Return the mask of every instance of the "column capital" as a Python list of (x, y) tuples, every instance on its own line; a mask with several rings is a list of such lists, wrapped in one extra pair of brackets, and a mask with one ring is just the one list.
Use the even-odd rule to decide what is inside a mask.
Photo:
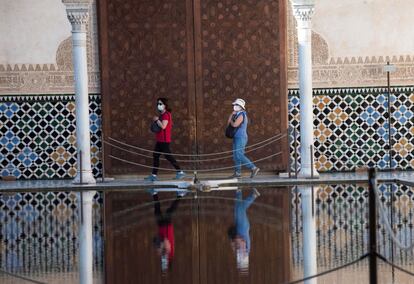
[(62, 1), (66, 6), (67, 17), (70, 22), (72, 26), (72, 32), (86, 32), (86, 27), (88, 23), (89, 19), (89, 9), (90, 5), (89, 1), (75, 0), (62, 0)]
[(314, 12), (314, 8), (315, 4), (314, 5), (314, 0), (291, 0), (292, 7), (293, 13), (295, 17), (298, 22), (303, 24), (308, 23), (310, 24)]

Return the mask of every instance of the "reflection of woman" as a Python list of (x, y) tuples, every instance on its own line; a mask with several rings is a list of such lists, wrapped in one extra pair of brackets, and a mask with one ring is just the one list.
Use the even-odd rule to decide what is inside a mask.
[(179, 202), (182, 197), (185, 193), (181, 192), (177, 192), (177, 196), (170, 206), (166, 211), (165, 214), (162, 213), (158, 195), (155, 191), (152, 191), (152, 194), (154, 202), (154, 214), (156, 218), (158, 227), (158, 235), (154, 239), (154, 244), (157, 249), (157, 251), (161, 258), (161, 269), (165, 272), (171, 265), (172, 260), (174, 255), (174, 228), (172, 222), (172, 215), (177, 208)]
[(234, 214), (234, 224), (229, 228), (228, 233), (231, 243), (233, 249), (236, 253), (237, 261), (237, 265), (238, 269), (244, 270), (248, 269), (249, 262), (250, 242), (250, 234), (249, 236), (250, 225), (247, 214), (247, 210), (254, 201), (260, 194), (257, 189), (253, 188), (251, 194), (243, 201), (241, 189), (236, 191), (236, 198)]
[(247, 130), (248, 120), (247, 114), (245, 108), (245, 100), (238, 98), (232, 103), (233, 107), (233, 111), (228, 120), (228, 125), (238, 128), (233, 138), (233, 158), (235, 165), (235, 169), (234, 173), (232, 177), (236, 178), (241, 177), (241, 166), (243, 165), (249, 169), (250, 169), (251, 173), (250, 177), (252, 178), (256, 176), (260, 169), (253, 164), (245, 155), (245, 150), (248, 140)]
[(158, 180), (157, 175), (159, 166), (159, 162), (161, 154), (162, 153), (165, 157), (172, 165), (176, 170), (176, 179), (180, 179), (184, 178), (185, 174), (181, 169), (171, 152), (170, 148), (172, 127), (173, 125), (171, 110), (168, 105), (168, 98), (157, 98), (157, 110), (160, 116), (155, 116), (153, 119), (158, 125), (161, 129), (156, 135), (156, 143), (153, 156), (153, 165), (152, 174), (145, 178), (145, 180), (150, 181), (154, 181)]

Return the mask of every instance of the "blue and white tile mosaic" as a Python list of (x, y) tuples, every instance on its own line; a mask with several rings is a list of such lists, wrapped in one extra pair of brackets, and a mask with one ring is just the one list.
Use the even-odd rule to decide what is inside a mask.
[[(388, 102), (388, 96), (387, 89), (381, 88), (354, 88), (352, 89), (331, 89), (315, 90), (313, 99), (314, 107), (315, 165), (318, 171), (347, 171), (362, 167), (376, 167), (380, 169), (390, 168)], [(414, 169), (413, 153), (414, 147), (413, 141), (414, 131), (413, 115), (414, 111), (414, 87), (401, 87), (391, 89), (391, 121), (392, 169)], [(291, 149), (291, 160), (292, 170), (294, 170), (294, 137), (293, 133), (295, 128), (297, 133), (297, 147), (298, 157), (300, 153), (299, 121), (300, 117), (299, 102), (299, 95), (297, 90), (289, 90), (289, 118)]]
[[(73, 95), (18, 95), (14, 96), (0, 96), (0, 168), (2, 176), (14, 175), (18, 178), (29, 179), (66, 178), (74, 177), (76, 170), (76, 149), (75, 104)], [(91, 147), (93, 173), (98, 176), (100, 172), (100, 160), (99, 155), (101, 144), (100, 138), (101, 132), (101, 112), (100, 95), (90, 95), (90, 113)]]

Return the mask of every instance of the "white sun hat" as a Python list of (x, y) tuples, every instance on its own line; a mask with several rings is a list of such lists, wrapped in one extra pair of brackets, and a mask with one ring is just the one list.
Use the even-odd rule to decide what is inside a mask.
[(244, 109), (245, 109), (245, 104), (246, 104), (244, 100), (240, 98), (238, 98), (231, 104), (234, 105), (238, 105)]

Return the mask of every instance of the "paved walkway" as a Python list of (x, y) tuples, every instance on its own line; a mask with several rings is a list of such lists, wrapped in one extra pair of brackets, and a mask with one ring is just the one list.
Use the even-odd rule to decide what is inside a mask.
[[(73, 184), (72, 180), (68, 179), (62, 180), (34, 180), (0, 181), (0, 192), (34, 192), (57, 191), (75, 191), (88, 190), (109, 191), (132, 190), (145, 189), (157, 187), (158, 188), (186, 188), (194, 184), (190, 178), (180, 181), (166, 179), (158, 182), (147, 182), (142, 179), (132, 178), (120, 179), (98, 182), (94, 185), (85, 185)], [(272, 186), (277, 187), (284, 186), (307, 185), (338, 184), (348, 184), (367, 183), (368, 178), (367, 173), (358, 173), (349, 172), (345, 173), (321, 173), (319, 179), (285, 178), (269, 175), (260, 175), (253, 179), (248, 178), (234, 179), (227, 179), (200, 177), (200, 183), (216, 186)], [(414, 171), (397, 171), (393, 172), (378, 172), (378, 182), (394, 182), (403, 184), (414, 187)]]

